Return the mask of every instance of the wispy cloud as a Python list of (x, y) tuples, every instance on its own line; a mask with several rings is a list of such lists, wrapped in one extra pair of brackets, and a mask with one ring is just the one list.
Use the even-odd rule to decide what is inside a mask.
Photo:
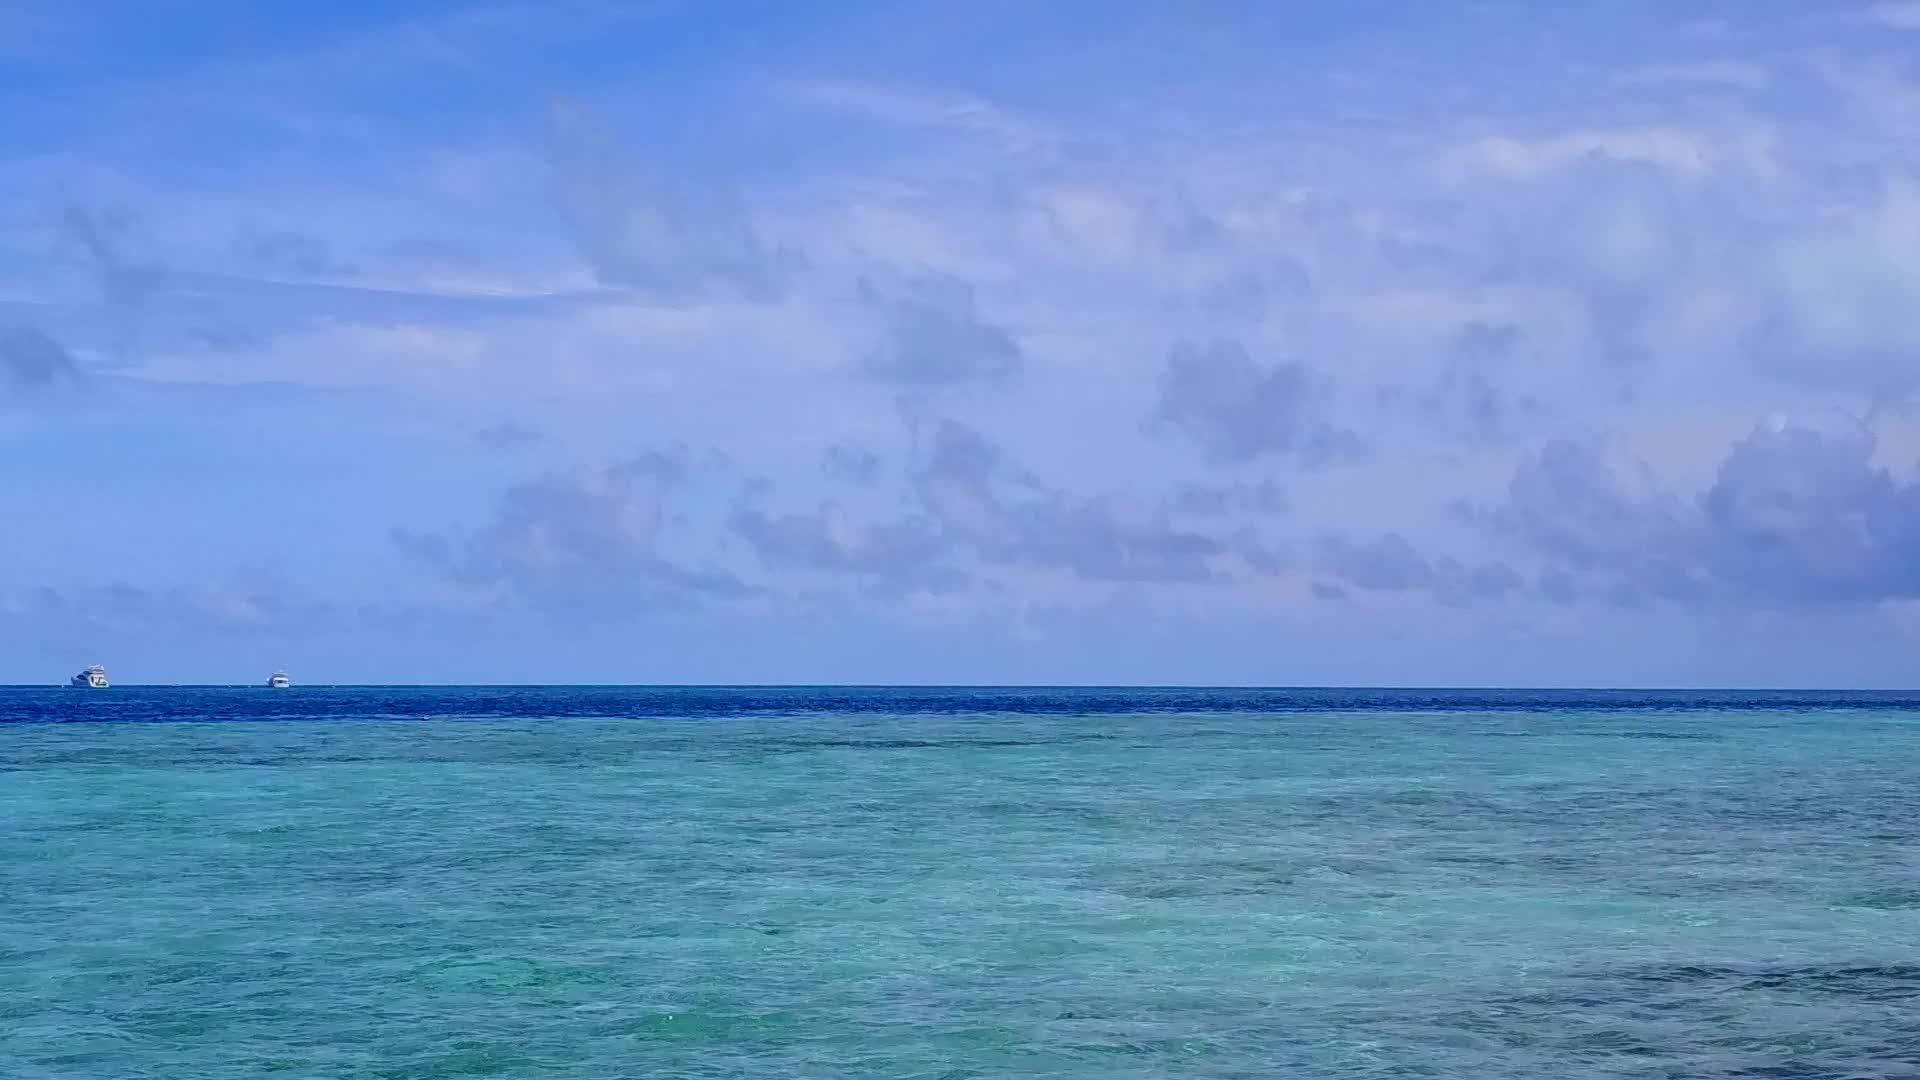
[(681, 565), (662, 552), (663, 533), (669, 523), (669, 497), (688, 477), (688, 465), (681, 457), (650, 453), (594, 471), (550, 475), (507, 488), (493, 519), (476, 532), (457, 541), (438, 534), (396, 530), (394, 538), (400, 547), (459, 585), (503, 589), (506, 596), (545, 611), (596, 617), (624, 617), (687, 606), (703, 599), (741, 595), (746, 587), (728, 571)]
[(901, 384), (934, 386), (972, 382), (1004, 384), (1018, 376), (1024, 361), (1024, 351), (1009, 330), (984, 316), (972, 286), (952, 275), (927, 275), (886, 286), (862, 282), (861, 295), (879, 316), (883, 329), (882, 343), (862, 356), (860, 368), (868, 377)]
[(833, 443), (822, 454), (822, 468), (826, 475), (833, 479), (858, 486), (869, 486), (877, 482), (884, 465), (879, 455), (871, 449), (853, 443), (841, 441)]
[(509, 451), (541, 443), (546, 436), (536, 429), (511, 421), (507, 421), (484, 428), (475, 435), (476, 441), (486, 449), (497, 451)]
[(68, 351), (49, 336), (31, 328), (0, 326), (0, 375), (19, 387), (35, 388), (78, 376), (78, 369)]
[(1298, 361), (1259, 365), (1239, 342), (1221, 340), (1205, 344), (1185, 343), (1173, 347), (1159, 381), (1158, 398), (1151, 420), (1189, 438), (1213, 459), (1241, 463), (1265, 455), (1290, 456), (1312, 466), (1350, 462), (1365, 456), (1366, 444), (1356, 433), (1328, 422), (1322, 414), (1331, 393), (1326, 378)]
[(743, 197), (720, 176), (692, 178), (648, 167), (624, 153), (610, 135), (577, 106), (555, 105), (549, 119), (555, 203), (582, 253), (603, 283), (631, 288), (649, 298), (676, 302), (700, 298), (719, 288), (754, 301), (778, 300), (805, 262), (797, 252), (770, 244), (762, 238)]
[(972, 95), (834, 79), (785, 81), (774, 88), (779, 100), (808, 108), (837, 111), (888, 124), (953, 131), (988, 137), (1008, 149), (1033, 149), (1052, 143), (1058, 136), (1043, 126)]
[(1890, 0), (1890, 2), (1875, 3), (1867, 9), (1867, 14), (1870, 19), (1880, 25), (1902, 30), (1920, 30), (1920, 3), (1908, 2), (1904, 0)]
[(1447, 556), (1431, 559), (1421, 554), (1400, 533), (1391, 533), (1361, 542), (1345, 537), (1327, 537), (1319, 543), (1318, 567), (1340, 583), (1331, 591), (1321, 590), (1322, 599), (1344, 599), (1350, 588), (1387, 592), (1422, 592), (1431, 594), (1443, 603), (1458, 605), (1497, 600), (1519, 591), (1524, 583), (1517, 573), (1503, 562), (1489, 561), (1469, 567)]
[(1769, 85), (1772, 79), (1769, 69), (1763, 64), (1745, 60), (1727, 59), (1703, 59), (1691, 61), (1652, 64), (1624, 69), (1616, 77), (1623, 85), (1656, 87), (1679, 85), (1720, 86), (1755, 92)]

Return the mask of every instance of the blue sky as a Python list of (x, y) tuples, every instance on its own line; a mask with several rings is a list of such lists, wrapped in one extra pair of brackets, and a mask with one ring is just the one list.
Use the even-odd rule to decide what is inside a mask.
[(121, 681), (253, 681), (282, 666), (304, 681), (792, 681), (1911, 686), (1920, 632), (1920, 3), (1824, 3), (778, 3), (58, 4), (26, 0), (0, 12), (0, 681), (47, 682), (99, 661)]

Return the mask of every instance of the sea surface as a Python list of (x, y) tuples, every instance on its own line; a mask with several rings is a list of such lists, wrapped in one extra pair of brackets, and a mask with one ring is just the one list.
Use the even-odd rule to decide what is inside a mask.
[(117, 688), (107, 691), (0, 689), (0, 1076), (10, 1080), (304, 1077), (783, 1078), (1750, 1077), (1777, 1080), (1920, 1076), (1920, 697), (1899, 694), (1168, 690)]

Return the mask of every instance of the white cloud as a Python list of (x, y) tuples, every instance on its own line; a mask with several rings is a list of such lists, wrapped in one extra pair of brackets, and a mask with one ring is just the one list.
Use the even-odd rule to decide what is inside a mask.
[(778, 100), (804, 108), (833, 111), (909, 128), (939, 129), (988, 137), (1012, 150), (1038, 149), (1058, 139), (1047, 127), (975, 96), (903, 86), (874, 84), (843, 79), (804, 79), (777, 83), (772, 90)]
[(1615, 77), (1620, 84), (1634, 86), (1662, 86), (1685, 85), (1722, 86), (1751, 91), (1763, 89), (1772, 82), (1772, 73), (1766, 65), (1750, 61), (1725, 59), (1704, 59), (1646, 65), (1624, 69)]
[(1920, 30), (1920, 3), (1909, 0), (1887, 0), (1887, 2), (1876, 3), (1867, 9), (1867, 17), (1880, 25), (1902, 30)]
[(1854, 375), (1920, 381), (1911, 353), (1920, 347), (1920, 182), (1899, 177), (1871, 202), (1833, 208), (1781, 244), (1768, 271), (1795, 343), (1822, 361), (1826, 377)]
[(1693, 131), (1667, 127), (1650, 127), (1574, 131), (1539, 137), (1487, 135), (1445, 152), (1442, 164), (1463, 174), (1488, 174), (1509, 180), (1538, 180), (1596, 156), (1618, 161), (1648, 163), (1684, 179), (1699, 179), (1707, 175), (1724, 156), (1716, 141)]

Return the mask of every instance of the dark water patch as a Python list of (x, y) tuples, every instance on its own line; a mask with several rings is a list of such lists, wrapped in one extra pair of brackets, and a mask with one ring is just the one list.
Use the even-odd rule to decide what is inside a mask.
[(1604, 1028), (1599, 1030), (1578, 1032), (1564, 1036), (1562, 1040), (1565, 1049), (1582, 1057), (1595, 1056), (1638, 1058), (1665, 1058), (1678, 1056), (1680, 1049), (1674, 1046), (1658, 1044), (1635, 1032), (1616, 1028)]
[(1835, 902), (1835, 907), (1888, 911), (1920, 909), (1920, 887), (1891, 887), (1853, 894)]
[(1723, 740), (1726, 736), (1713, 733), (1647, 730), (1635, 730), (1633, 731), (1586, 731), (1579, 734), (1595, 737), (1658, 741), (1692, 741), (1707, 742)]
[(1108, 740), (1115, 736), (1100, 734), (1080, 734), (1049, 738), (973, 738), (963, 737), (943, 739), (921, 738), (776, 738), (735, 741), (726, 744), (732, 748), (783, 751), (803, 751), (827, 749), (886, 750), (949, 749), (1002, 749), (1035, 747)]
[(1294, 892), (1297, 887), (1297, 879), (1284, 874), (1272, 874), (1211, 878), (1199, 878), (1185, 881), (1163, 880), (1120, 886), (1117, 890), (1123, 895), (1139, 899), (1162, 900), (1206, 897), (1269, 896)]
[(1559, 984), (1537, 992), (1488, 998), (1413, 1025), (1411, 1017), (1381, 1017), (1377, 1024), (1427, 1032), (1416, 1042), (1453, 1046), (1463, 1039), (1497, 1053), (1540, 1063), (1540, 1075), (1608, 1075), (1666, 1077), (1890, 1078), (1920, 1075), (1920, 1033), (1904, 1000), (1920, 987), (1920, 968), (1904, 966), (1760, 967), (1685, 964), (1556, 980)]
[[(1831, 1062), (1795, 1059), (1732, 1068), (1720, 1074), (1724, 1077), (1757, 1080), (1890, 1080), (1897, 1077), (1911, 1077), (1916, 1075), (1910, 1067), (1920, 1063), (1912, 1059), (1893, 1059)], [(1895, 1066), (1900, 1071), (1892, 1072), (1886, 1071), (1888, 1066)]]
[(1877, 1002), (1920, 997), (1920, 964), (1891, 964), (1887, 965), (1816, 965), (1771, 968), (1722, 965), (1678, 965), (1616, 973), (1607, 977), (1625, 984), (1657, 987), (1835, 996)]
[(1251, 859), (1153, 861), (1097, 868), (1079, 875), (1088, 888), (1132, 899), (1160, 901), (1242, 897), (1319, 897), (1350, 892), (1396, 874), (1395, 865), (1379, 860), (1354, 859), (1316, 860), (1277, 858), (1271, 860)]
[(135, 723), (321, 720), (393, 721), (519, 719), (720, 719), (738, 717), (1022, 715), (1026, 716), (1213, 715), (1239, 714), (1283, 720), (1303, 714), (1389, 713), (1434, 716), (1469, 713), (1668, 714), (1850, 712), (1920, 712), (1920, 693), (1848, 691), (1681, 691), (1147, 688), (945, 687), (305, 687), (284, 691), (229, 687), (118, 687), (104, 692), (49, 688), (0, 688), (0, 723)]
[(1423, 856), (1423, 861), (1430, 864), (1447, 866), (1496, 867), (1503, 868), (1523, 865), (1522, 858), (1487, 852), (1466, 852), (1440, 851), (1429, 853)]

